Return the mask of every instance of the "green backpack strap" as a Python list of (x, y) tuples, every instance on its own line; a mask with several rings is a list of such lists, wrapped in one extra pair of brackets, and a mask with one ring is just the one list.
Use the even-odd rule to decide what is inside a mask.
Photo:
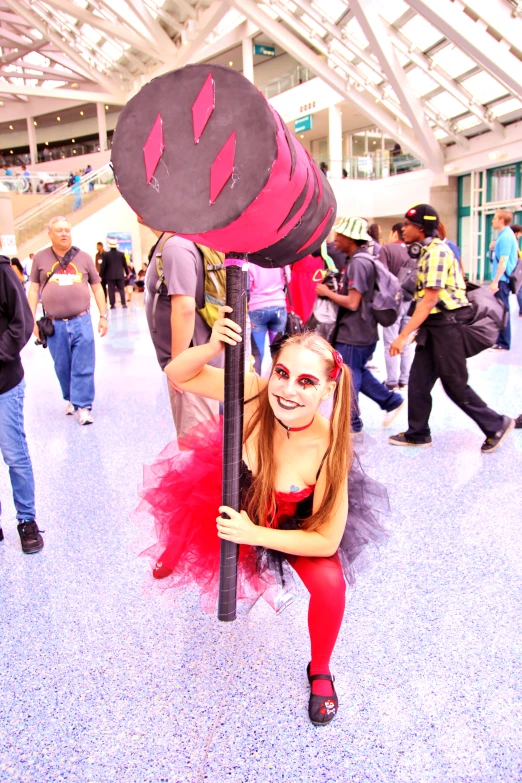
[(163, 249), (166, 243), (175, 234), (164, 232), (160, 238), (155, 250), (154, 257), (158, 279), (155, 286), (155, 293), (152, 311), (152, 331), (156, 332), (156, 314), (157, 304), (159, 299), (162, 286), (166, 283), (164, 273), (162, 257)]
[(225, 254), (199, 244), (195, 244), (203, 256), (204, 274), (204, 306), (196, 310), (211, 329), (218, 317), (218, 311), (219, 307), (225, 304), (226, 296), (226, 274), (224, 262), (225, 258)]

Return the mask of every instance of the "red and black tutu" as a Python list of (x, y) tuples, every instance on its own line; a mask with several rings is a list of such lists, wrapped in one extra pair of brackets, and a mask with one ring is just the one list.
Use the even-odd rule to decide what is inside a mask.
[[(214, 611), (218, 593), (220, 540), (217, 535), (216, 520), (221, 503), (223, 422), (221, 416), (195, 426), (180, 442), (174, 441), (165, 448), (154, 463), (144, 468), (144, 481), (140, 493), (142, 499), (136, 511), (151, 514), (155, 523), (156, 542), (141, 554), (151, 557), (153, 569), (159, 561), (161, 565), (153, 571), (156, 577), (169, 574), (158, 583), (164, 588), (196, 585), (200, 592), (203, 609)], [(346, 526), (339, 548), (338, 553), (347, 582), (353, 585), (355, 581), (355, 562), (368, 544), (382, 543), (387, 537), (379, 518), (389, 509), (386, 489), (363, 473), (355, 459), (348, 478), (349, 508)], [(293, 579), (293, 573), (284, 554), (276, 551), (241, 545), (238, 566), (238, 599), (254, 600), (262, 595), (272, 606), (279, 589)], [(307, 487), (298, 493), (276, 493), (277, 511), (274, 525), (281, 529), (299, 529), (301, 522), (312, 514), (313, 487)], [(242, 493), (248, 492), (252, 477), (247, 467), (242, 463)]]

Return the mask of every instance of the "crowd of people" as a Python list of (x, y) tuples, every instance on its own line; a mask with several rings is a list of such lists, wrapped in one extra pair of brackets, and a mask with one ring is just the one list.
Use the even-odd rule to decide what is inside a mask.
[[(220, 289), (215, 273), (222, 265), (223, 255), (178, 236), (157, 231), (148, 266), (137, 275), (115, 239), (98, 243), (95, 258), (72, 244), (71, 225), (59, 215), (49, 222), (50, 245), (33, 256), (27, 297), (23, 285), (25, 275), (18, 260), (0, 256), (0, 449), (9, 469), (23, 553), (40, 552), (44, 542), (36, 520), (34, 481), (23, 423), (24, 381), (20, 353), (32, 334), (49, 349), (68, 415), (76, 415), (81, 425), (93, 424), (95, 343), (90, 300), (94, 298), (99, 317), (96, 329), (102, 338), (108, 330), (107, 296), (112, 309), (118, 293), (122, 309), (127, 307), (127, 295), (143, 284), (147, 322), (160, 369), (166, 373), (174, 422), (180, 450), (208, 449), (221, 435), (215, 426), (224, 394), (223, 349), (244, 339), (254, 365), (246, 377), (246, 421), (243, 442), (244, 510), (240, 513), (223, 506), (217, 519), (218, 538), (276, 553), (300, 576), (311, 594), (309, 622), (312, 656), (307, 672), (311, 684), (310, 719), (324, 725), (336, 715), (338, 705), (329, 664), (343, 615), (345, 579), (352, 580), (351, 565), (364, 543), (379, 537), (380, 529), (368, 533), (367, 518), (351, 508), (347, 480), (351, 464), (352, 440), (364, 430), (358, 395), (365, 394), (384, 411), (384, 425), (390, 425), (408, 402), (408, 429), (388, 438), (391, 446), (424, 447), (433, 444), (429, 424), (434, 384), (439, 378), (448, 397), (474, 420), (485, 436), (481, 453), (495, 452), (521, 420), (493, 410), (469, 387), (462, 327), (471, 313), (459, 251), (448, 239), (435, 208), (422, 203), (410, 209), (383, 244), (380, 227), (356, 216), (338, 220), (333, 240), (314, 258), (298, 262), (293, 268), (263, 269), (250, 263), (248, 287), (250, 334), (242, 335), (226, 306), (209, 318), (209, 279)], [(153, 566), (155, 580), (185, 574), (179, 541), (172, 550), (172, 523), (180, 517), (179, 471), (172, 471), (161, 489), (163, 522), (162, 553)], [(518, 245), (508, 212), (497, 211), (494, 225), (500, 232), (493, 251), (496, 263), (489, 291), (509, 308), (509, 284), (518, 260)], [(380, 335), (375, 299), (378, 281), (396, 281), (402, 292), (393, 320), (382, 327), (387, 377), (382, 383), (373, 373), (371, 363)], [(328, 342), (318, 331), (300, 331), (287, 323), (292, 286), (298, 303), (329, 302), (332, 321)], [(214, 521), (206, 519), (183, 532), (205, 561)], [(219, 486), (215, 454), (207, 459), (208, 487)], [(495, 345), (497, 350), (510, 349), (509, 318)], [(256, 581), (264, 570), (250, 561), (243, 567), (247, 580)], [(264, 378), (265, 350), (278, 334), (268, 375)], [(334, 401), (329, 421), (318, 411), (324, 401)], [(159, 487), (154, 486), (146, 496), (152, 510)], [(311, 312), (301, 311), (302, 320), (310, 323)], [(306, 283), (313, 295), (298, 290)], [(170, 501), (165, 519), (165, 490)], [(406, 281), (413, 281), (409, 297)]]

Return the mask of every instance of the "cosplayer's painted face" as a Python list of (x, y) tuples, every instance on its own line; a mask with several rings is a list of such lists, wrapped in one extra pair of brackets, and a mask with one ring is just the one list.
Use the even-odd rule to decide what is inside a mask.
[(283, 348), (274, 367), (268, 386), (268, 395), (270, 404), (275, 416), (288, 426), (298, 426), (309, 423), (315, 414), (321, 402), (331, 396), (335, 389), (335, 382), (325, 376), (325, 364), (321, 357), (316, 353), (302, 346), (291, 345)]

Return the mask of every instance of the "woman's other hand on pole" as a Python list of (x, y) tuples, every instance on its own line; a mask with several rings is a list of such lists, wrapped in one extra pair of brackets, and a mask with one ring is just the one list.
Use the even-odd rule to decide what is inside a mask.
[(215, 322), (213, 327), (211, 336), (209, 341), (213, 348), (223, 350), (225, 343), (233, 346), (242, 341), (241, 332), (241, 328), (237, 323), (226, 317), (226, 314), (232, 312), (232, 308), (226, 305), (219, 308), (219, 317)]

